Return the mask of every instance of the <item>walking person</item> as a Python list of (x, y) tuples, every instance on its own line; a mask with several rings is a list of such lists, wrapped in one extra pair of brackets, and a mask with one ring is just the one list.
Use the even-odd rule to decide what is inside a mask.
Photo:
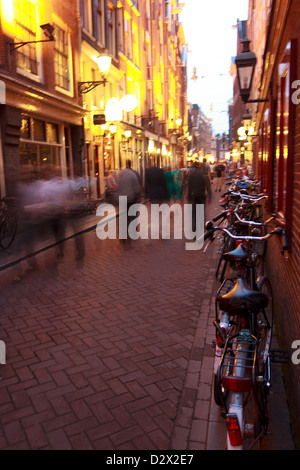
[(219, 191), (219, 193), (222, 189), (225, 175), (225, 167), (223, 163), (223, 162), (220, 161), (218, 165), (216, 165), (215, 170), (215, 180), (216, 184), (215, 191)]
[[(127, 159), (126, 162), (126, 169), (121, 170), (119, 178), (118, 193), (119, 196), (126, 196), (127, 200), (126, 214), (119, 214), (119, 217), (123, 217), (123, 220), (127, 219), (126, 234), (126, 238), (120, 238), (121, 243), (123, 244), (124, 248), (130, 246), (130, 241), (128, 233), (128, 228), (130, 223), (134, 218), (134, 216), (128, 216), (128, 212), (130, 207), (137, 202), (141, 194), (141, 185), (135, 171), (131, 167), (131, 160)], [(125, 227), (123, 227), (123, 231), (125, 231)]]
[(192, 205), (192, 229), (194, 233), (196, 230), (196, 208), (197, 204), (204, 204), (204, 213), (206, 201), (211, 199), (211, 187), (208, 175), (200, 169), (198, 162), (195, 162), (193, 170), (189, 173), (188, 182), (188, 197)]

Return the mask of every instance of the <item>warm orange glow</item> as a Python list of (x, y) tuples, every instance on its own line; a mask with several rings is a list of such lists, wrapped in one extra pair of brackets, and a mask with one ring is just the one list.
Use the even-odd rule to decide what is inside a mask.
[(6, 0), (5, 2), (1, 2), (1, 19), (3, 31), (3, 33), (9, 36), (13, 37), (14, 35), (14, 9), (13, 0)]

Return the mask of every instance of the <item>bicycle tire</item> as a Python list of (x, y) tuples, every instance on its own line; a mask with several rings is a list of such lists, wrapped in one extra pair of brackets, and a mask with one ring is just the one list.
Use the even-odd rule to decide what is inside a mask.
[(224, 237), (221, 250), (222, 250), (220, 254), (217, 266), (215, 275), (218, 280), (219, 273), (222, 265), (222, 269), (221, 271), (222, 273), (223, 269), (222, 263), (225, 261), (223, 255), (224, 257), (224, 253), (228, 251), (228, 250), (230, 239), (228, 236), (224, 235)]
[(262, 422), (260, 415), (259, 408), (254, 388), (252, 390), (245, 398), (243, 406), (243, 420), (244, 424), (243, 435), (243, 450), (260, 450), (261, 446), (261, 442)]
[(220, 385), (218, 380), (218, 376), (215, 374), (214, 373), (213, 380), (213, 389), (214, 401), (217, 406), (222, 406), (223, 404), (222, 393)]
[(17, 223), (14, 217), (5, 215), (1, 222), (0, 229), (0, 245), (2, 249), (6, 249), (10, 247), (16, 235), (17, 227)]
[(234, 250), (235, 246), (235, 242), (234, 240), (230, 238), (226, 248), (223, 253), (222, 255), (222, 259), (223, 263), (220, 276), (219, 278), (220, 282), (223, 282), (225, 278), (226, 271), (229, 264), (228, 260), (224, 259), (224, 254), (233, 250)]
[[(260, 408), (256, 396), (256, 386), (254, 382), (251, 389), (247, 391), (230, 391), (228, 395), (228, 415), (234, 415), (238, 418), (241, 436), (241, 443), (237, 445), (231, 445), (230, 438), (230, 434), (227, 430), (227, 450), (260, 450), (262, 424)], [(254, 360), (254, 351), (256, 343), (252, 343), (253, 347), (253, 359), (251, 356), (251, 342), (243, 345), (243, 341), (237, 338), (236, 346), (233, 350), (235, 355), (235, 359), (233, 365), (232, 376), (241, 378), (252, 377), (251, 361)]]
[(268, 299), (268, 306), (260, 312), (257, 316), (257, 335), (259, 343), (258, 350), (258, 360), (259, 374), (265, 375), (265, 370), (268, 357), (271, 346), (273, 328), (274, 320), (274, 312), (273, 295), (272, 286), (270, 281), (265, 275), (258, 280), (257, 287), (259, 291), (267, 295)]

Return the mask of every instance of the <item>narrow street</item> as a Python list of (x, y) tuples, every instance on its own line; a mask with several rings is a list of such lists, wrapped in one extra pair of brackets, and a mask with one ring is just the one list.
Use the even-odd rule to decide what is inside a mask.
[[(20, 282), (13, 282), (16, 266), (0, 271), (1, 293), (0, 301), (1, 317), (0, 339), (6, 342), (8, 363), (0, 368), (0, 450), (41, 449), (162, 450), (215, 450), (224, 447), (223, 435), (224, 425), (211, 402), (211, 391), (213, 351), (211, 343), (215, 333), (212, 323), (214, 312), (214, 277), (217, 242), (206, 252), (184, 250), (184, 240), (139, 240), (132, 243), (132, 249), (126, 251), (115, 240), (99, 241), (94, 228), (81, 236), (85, 246), (85, 256), (82, 266), (76, 266), (74, 254), (74, 238), (65, 242), (64, 260), (57, 266), (54, 261), (54, 247), (37, 255), (38, 268), (26, 273)], [(280, 388), (278, 415), (282, 426), (276, 426), (267, 440), (268, 449), (293, 449), (285, 395)], [(218, 196), (213, 193), (213, 200), (208, 207), (209, 218), (219, 212)]]

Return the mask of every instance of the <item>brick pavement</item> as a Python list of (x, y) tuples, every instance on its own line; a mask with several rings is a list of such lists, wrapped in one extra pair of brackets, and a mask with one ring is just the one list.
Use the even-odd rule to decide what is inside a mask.
[[(20, 283), (13, 283), (14, 267), (0, 273), (1, 292), (0, 307), (1, 311), (0, 338), (7, 344), (7, 364), (0, 369), (0, 449), (71, 449), (134, 450), (205, 449), (208, 438), (211, 389), (212, 359), (211, 341), (214, 335), (210, 304), (213, 292), (216, 244), (207, 253), (185, 251), (184, 241), (172, 240), (136, 241), (130, 251), (123, 250), (117, 241), (100, 241), (93, 230), (80, 236), (85, 244), (86, 253), (82, 267), (77, 266), (74, 257), (74, 238), (65, 243), (65, 258), (58, 266), (54, 261), (53, 248), (37, 255), (38, 269), (27, 273)], [(216, 194), (209, 208), (209, 214), (217, 213), (219, 209)]]

